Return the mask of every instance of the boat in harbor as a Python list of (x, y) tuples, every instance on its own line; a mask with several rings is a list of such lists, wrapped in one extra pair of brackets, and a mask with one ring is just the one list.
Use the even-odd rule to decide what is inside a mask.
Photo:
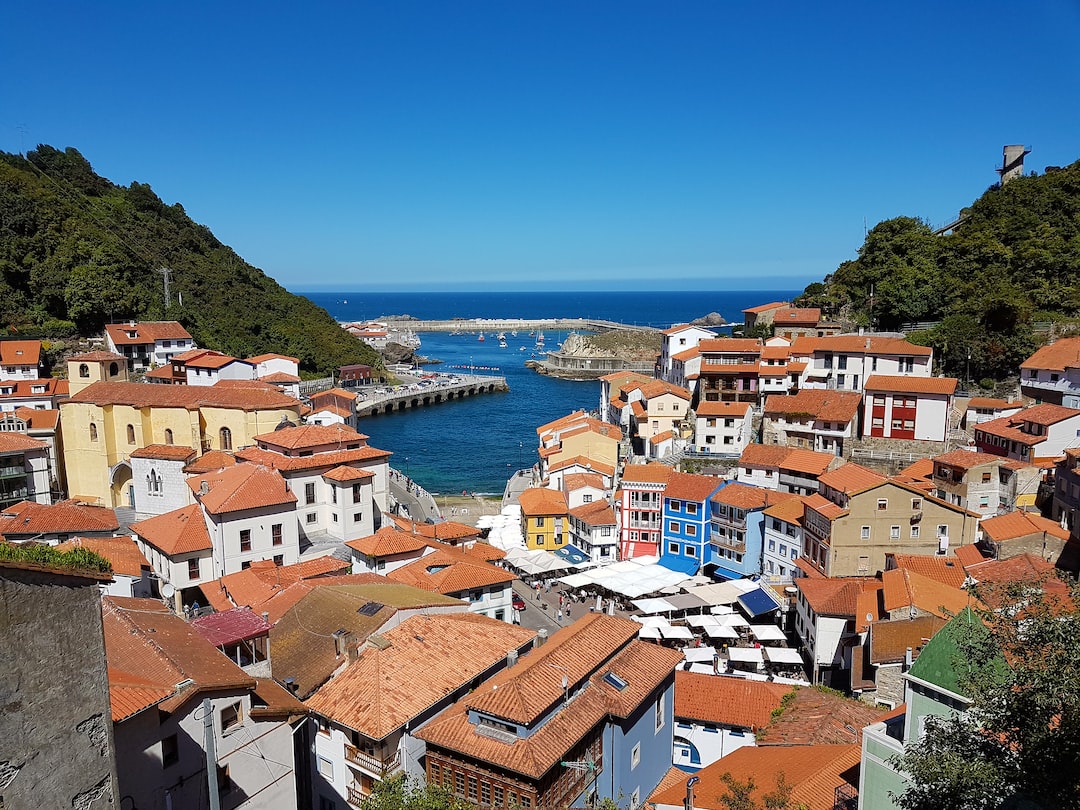
[(485, 338), (483, 332), (481, 331), (478, 336), (477, 340), (480, 342), (484, 342)]
[(501, 348), (505, 348), (509, 345), (508, 344), (505, 338), (501, 338), (500, 340), (499, 338), (499, 347)]

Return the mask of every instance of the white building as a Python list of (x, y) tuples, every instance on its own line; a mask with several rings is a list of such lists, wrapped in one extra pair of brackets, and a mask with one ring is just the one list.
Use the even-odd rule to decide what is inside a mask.
[(603, 499), (582, 504), (569, 510), (570, 543), (585, 553), (592, 562), (600, 564), (615, 562), (617, 558), (618, 540), (618, 532), (617, 519), (613, 507)]
[(785, 586), (791, 584), (797, 571), (796, 561), (802, 552), (803, 544), (803, 523), (805, 504), (802, 498), (791, 498), (764, 509), (763, 537), (764, 541), (762, 577), (768, 584)]
[(753, 406), (747, 402), (717, 401), (701, 401), (695, 412), (695, 430), (693, 442), (694, 450), (699, 453), (730, 455), (739, 455), (751, 443), (753, 436)]
[(154, 445), (140, 448), (132, 452), (129, 458), (132, 472), (132, 489), (135, 511), (141, 517), (165, 514), (193, 503), (193, 497), (186, 483), (185, 466), (196, 458), (196, 450), (182, 445)]
[(685, 386), (685, 382), (675, 377), (685, 375), (685, 370), (682, 375), (675, 372), (675, 358), (681, 355), (683, 362), (690, 356), (686, 354), (689, 350), (696, 349), (701, 340), (718, 338), (718, 333), (706, 327), (686, 324), (673, 326), (662, 333), (662, 342), (659, 363), (659, 375), (662, 380), (681, 386)]
[(37, 380), (42, 377), (43, 365), (41, 353), (41, 340), (2, 340), (0, 344), (0, 381), (15, 380)]
[(867, 378), (873, 374), (930, 377), (933, 365), (933, 349), (917, 346), (901, 338), (857, 335), (837, 335), (824, 337), (798, 337), (791, 345), (791, 360), (807, 362), (799, 382), (799, 388), (824, 388), (860, 392)]
[(121, 355), (128, 360), (130, 370), (143, 370), (168, 364), (173, 356), (195, 348), (195, 344), (190, 334), (176, 321), (144, 322), (138, 323), (131, 321), (126, 323), (106, 324), (105, 331), (108, 351)]
[(953, 378), (879, 375), (875, 374), (865, 381), (864, 388), (862, 431), (864, 437), (924, 441), (945, 442), (948, 437), (949, 421), (958, 380)]

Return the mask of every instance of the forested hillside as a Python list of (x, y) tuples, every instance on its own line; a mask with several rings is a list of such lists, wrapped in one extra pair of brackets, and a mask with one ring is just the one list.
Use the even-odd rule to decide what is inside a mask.
[(936, 236), (928, 224), (906, 216), (880, 222), (868, 234), (857, 259), (843, 263), (824, 282), (810, 285), (799, 300), (805, 306), (820, 306), (832, 315), (844, 315), (881, 330), (895, 330), (904, 322), (940, 321), (940, 325), (911, 335), (913, 342), (932, 346), (947, 373), (975, 380), (998, 380), (1017, 373), (1018, 366), (1040, 343), (1047, 322), (1074, 322), (1080, 315), (1080, 166), (1080, 162), (1036, 176), (1019, 177), (1002, 186), (994, 186), (962, 213), (964, 219), (951, 234)]
[[(349, 362), (381, 366), (377, 353), (341, 329), (325, 311), (303, 298), (292, 294), (219, 242), (208, 228), (191, 221), (180, 204), (166, 206), (147, 185), (118, 186), (97, 175), (84, 157), (72, 148), (62, 151), (41, 145), (25, 157), (0, 152), (0, 319), (5, 329), (25, 335), (60, 338), (100, 333), (105, 322), (131, 319), (180, 321), (200, 345), (240, 357), (275, 352), (297, 357), (305, 373), (327, 373)], [(160, 267), (171, 268), (171, 305), (166, 309)]]

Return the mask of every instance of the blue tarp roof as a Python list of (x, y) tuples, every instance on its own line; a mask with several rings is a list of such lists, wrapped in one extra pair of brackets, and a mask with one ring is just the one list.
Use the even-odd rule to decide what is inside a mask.
[(696, 559), (674, 554), (663, 554), (658, 561), (659, 565), (680, 573), (684, 573), (688, 576), (692, 576), (697, 573), (700, 562)]
[(743, 578), (744, 574), (721, 566), (716, 565), (712, 573), (712, 577), (728, 580), (739, 579)]
[(778, 610), (780, 606), (774, 598), (767, 591), (760, 587), (739, 596), (738, 600), (741, 606), (753, 617)]
[(573, 565), (581, 565), (589, 561), (589, 556), (584, 552), (572, 544), (568, 544), (557, 549), (552, 553)]

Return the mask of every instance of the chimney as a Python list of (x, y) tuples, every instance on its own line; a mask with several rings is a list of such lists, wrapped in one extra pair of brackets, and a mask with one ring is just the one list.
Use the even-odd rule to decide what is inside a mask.
[(347, 632), (345, 629), (339, 629), (332, 634), (335, 644), (335, 653), (336, 657), (340, 657), (346, 652)]
[(261, 615), (264, 622), (268, 624), (269, 624), (269, 613), (265, 611), (261, 613)]
[(871, 338), (867, 337), (865, 341), (865, 349), (868, 350), (871, 348)]
[(913, 650), (911, 647), (907, 647), (905, 653), (904, 663), (904, 667), (905, 671), (911, 668), (913, 661)]
[(546, 643), (548, 635), (547, 629), (541, 627), (538, 631), (534, 641), (534, 648), (538, 648), (542, 646)]
[(209, 482), (206, 479), (200, 480), (199, 493), (200, 496), (204, 496), (208, 494), (210, 490)]
[(283, 682), (286, 689), (290, 692), (294, 694), (298, 691), (298, 686), (295, 678), (290, 676), (285, 678)]
[(509, 668), (513, 666), (517, 663), (518, 659), (518, 652), (516, 649), (512, 649), (507, 652), (506, 659), (506, 667)]

